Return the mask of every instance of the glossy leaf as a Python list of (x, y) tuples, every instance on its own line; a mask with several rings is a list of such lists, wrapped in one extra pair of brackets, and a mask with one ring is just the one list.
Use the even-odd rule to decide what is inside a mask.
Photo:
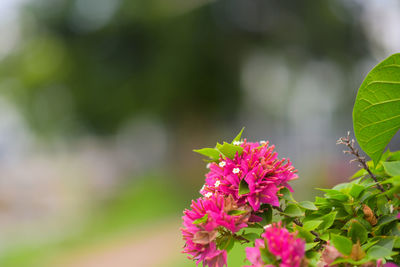
[(290, 204), (285, 208), (284, 213), (286, 215), (292, 217), (297, 217), (304, 216), (304, 214), (300, 208), (296, 205), (294, 204)]
[(226, 250), (228, 252), (233, 248), (235, 241), (235, 239), (230, 235), (229, 235), (221, 238), (218, 244), (218, 248), (221, 250)]
[(372, 246), (367, 252), (367, 256), (368, 256), (373, 259), (381, 259), (390, 256), (392, 253), (392, 251), (384, 247), (375, 245), (376, 246)]
[(246, 127), (243, 127), (237, 136), (233, 139), (232, 143), (236, 141), (240, 141), (241, 139), (242, 134), (245, 128)]
[(364, 186), (357, 184), (353, 184), (349, 192), (350, 195), (354, 198), (358, 198), (361, 192), (365, 189)]
[(393, 161), (391, 162), (384, 162), (382, 163), (385, 171), (388, 175), (393, 176), (399, 176), (400, 174), (400, 161)]
[(242, 179), (239, 185), (239, 192), (238, 190), (239, 195), (241, 195), (249, 193), (250, 191), (248, 183), (243, 179)]
[(213, 160), (218, 160), (220, 155), (220, 153), (217, 149), (211, 148), (201, 148), (203, 149), (198, 149), (192, 150), (195, 152), (208, 157)]
[(400, 54), (394, 54), (383, 61), (371, 70), (363, 82), (358, 92), (353, 111), (353, 122), (355, 135), (360, 146), (371, 158), (374, 162), (376, 166), (386, 146), (395, 134), (400, 129)]
[(255, 233), (248, 233), (241, 235), (248, 240), (253, 242), (257, 239), (260, 238), (260, 235), (259, 235)]
[(358, 241), (362, 244), (367, 240), (368, 234), (368, 233), (366, 229), (362, 224), (355, 220), (353, 220), (349, 227), (348, 236), (352, 239), (353, 243), (356, 243)]
[(221, 144), (218, 148), (219, 151), (226, 157), (231, 159), (235, 159), (234, 158), (237, 153), (240, 155), (243, 151), (243, 148), (239, 146), (234, 145), (224, 142), (222, 146)]
[(208, 218), (208, 214), (205, 214), (202, 218), (196, 219), (198, 220), (193, 221), (193, 224), (197, 224), (206, 223)]
[(318, 210), (316, 206), (314, 205), (315, 204), (309, 201), (303, 201), (298, 203), (300, 207), (305, 208), (303, 209), (314, 210)]
[(314, 230), (324, 221), (320, 220), (310, 220), (312, 221), (308, 221), (303, 224), (303, 228), (308, 231)]
[(241, 215), (246, 213), (249, 211), (243, 210), (232, 210), (228, 212), (228, 215), (234, 215), (232, 216)]
[(324, 230), (324, 229), (328, 229), (333, 223), (336, 217), (337, 213), (338, 212), (332, 212), (332, 213), (324, 215), (324, 216), (318, 218), (318, 220), (322, 220), (323, 221), (319, 227), (317, 228)]
[(331, 236), (331, 240), (335, 248), (340, 252), (346, 255), (350, 255), (352, 251), (352, 247), (353, 245), (351, 240), (343, 236), (341, 236), (336, 234), (332, 234)]

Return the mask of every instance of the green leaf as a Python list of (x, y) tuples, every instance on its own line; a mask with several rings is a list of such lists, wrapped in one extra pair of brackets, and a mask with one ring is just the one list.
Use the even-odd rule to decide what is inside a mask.
[(315, 238), (315, 236), (308, 231), (304, 229), (304, 228), (297, 225), (295, 225), (294, 229), (298, 232), (298, 236), (306, 240), (307, 243), (313, 242)]
[(349, 196), (342, 192), (337, 190), (331, 189), (322, 189), (318, 188), (318, 190), (320, 190), (326, 193), (325, 196), (328, 198), (338, 200), (343, 202), (348, 200)]
[(242, 179), (239, 185), (239, 195), (241, 195), (249, 193), (250, 191), (248, 183), (243, 179)]
[(323, 221), (321, 220), (310, 220), (312, 221), (308, 221), (303, 224), (303, 228), (308, 231), (311, 231), (316, 229)]
[(314, 242), (312, 243), (306, 243), (305, 246), (305, 251), (307, 251), (313, 248), (318, 244), (320, 243), (318, 242)]
[(364, 176), (368, 174), (368, 172), (364, 169), (363, 168), (359, 170), (350, 178), (353, 179), (358, 178)]
[(346, 255), (350, 255), (352, 250), (352, 247), (353, 245), (351, 240), (343, 236), (342, 236), (335, 234), (331, 234), (331, 240), (335, 248), (340, 252)]
[(348, 235), (352, 239), (353, 243), (356, 243), (358, 239), (362, 245), (368, 238), (368, 233), (364, 226), (362, 224), (355, 220), (352, 220), (352, 223), (351, 223), (349, 228)]
[(289, 204), (286, 208), (285, 207), (284, 214), (290, 217), (297, 217), (304, 216), (304, 214), (300, 208), (296, 205), (294, 204)]
[(289, 189), (285, 187), (283, 187), (279, 192), (279, 194), (282, 194), (282, 198), (289, 201), (294, 201), (294, 199)]
[(303, 209), (314, 210), (318, 210), (316, 206), (314, 205), (315, 204), (309, 201), (303, 201), (298, 203), (300, 207), (305, 208)]
[(240, 155), (243, 151), (243, 147), (238, 146), (234, 145), (224, 142), (223, 145), (218, 146), (220, 147), (217, 147), (220, 152), (226, 157), (231, 159), (235, 159), (234, 158), (237, 152)]
[(392, 251), (384, 247), (378, 246), (376, 245), (372, 247), (367, 251), (367, 256), (368, 256), (373, 259), (378, 259), (385, 258), (391, 255), (392, 253)]
[(400, 174), (400, 161), (393, 161), (391, 162), (384, 162), (382, 163), (385, 171), (388, 175), (393, 176), (399, 176)]
[(232, 210), (228, 212), (228, 215), (234, 215), (232, 216), (241, 215), (246, 213), (249, 211), (243, 210)]
[(238, 141), (242, 140), (241, 139), (242, 134), (245, 128), (246, 127), (243, 127), (237, 136), (233, 139), (232, 143), (233, 145), (233, 142)]
[(353, 122), (355, 135), (360, 146), (371, 158), (374, 162), (376, 167), (386, 146), (395, 134), (400, 129), (400, 54), (394, 54), (383, 61), (371, 70), (363, 82), (358, 92), (353, 110)]
[(392, 250), (395, 242), (395, 238), (397, 237), (382, 237), (377, 244), (379, 246), (384, 247), (389, 250)]
[(259, 235), (255, 233), (248, 233), (241, 235), (248, 240), (253, 242), (257, 239), (260, 238), (260, 235)]
[(208, 214), (205, 214), (202, 218), (196, 219), (198, 220), (193, 221), (193, 224), (197, 224), (206, 223), (208, 218)]
[(379, 196), (377, 199), (377, 204), (378, 210), (377, 214), (379, 215), (383, 215), (389, 213), (389, 209), (387, 200), (385, 196)]
[(328, 229), (333, 223), (336, 217), (337, 213), (338, 212), (334, 212), (330, 213), (318, 218), (318, 219), (323, 221), (318, 228), (322, 230)]
[(358, 198), (361, 192), (365, 189), (364, 186), (357, 184), (353, 184), (349, 192), (350, 195), (354, 198)]
[(229, 236), (224, 236), (219, 240), (218, 244), (218, 248), (221, 250), (226, 250), (228, 252), (233, 248), (235, 240), (232, 235), (227, 235)]
[(264, 209), (264, 211), (265, 212), (261, 213), (261, 215), (264, 220), (263, 219), (263, 223), (265, 223), (265, 225), (270, 224), (272, 221), (273, 216), (272, 209), (271, 205), (267, 204), (263, 204), (263, 206), (267, 209)]
[(213, 160), (218, 160), (220, 155), (220, 153), (217, 149), (211, 148), (201, 148), (203, 149), (198, 149), (192, 150), (195, 152), (208, 157), (212, 159)]
[(395, 151), (397, 152), (391, 152), (389, 159), (391, 161), (400, 161), (400, 151)]

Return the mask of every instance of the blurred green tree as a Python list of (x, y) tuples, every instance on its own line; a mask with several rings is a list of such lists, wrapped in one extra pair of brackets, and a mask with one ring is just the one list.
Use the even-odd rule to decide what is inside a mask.
[(240, 72), (243, 58), (256, 49), (264, 49), (285, 55), (294, 64), (301, 65), (305, 58), (327, 58), (341, 65), (344, 71), (367, 52), (366, 41), (359, 24), (354, 17), (356, 10), (339, 1), (334, 2), (258, 0), (202, 1), (123, 0), (119, 1), (67, 0), (54, 1), (42, 0), (29, 3), (22, 11), (23, 38), (20, 46), (0, 64), (0, 80), (7, 81), (4, 91), (18, 103), (33, 126), (40, 130), (71, 130), (82, 129), (101, 134), (111, 134), (134, 115), (147, 113), (174, 124), (193, 119), (214, 122), (233, 119), (241, 103)]

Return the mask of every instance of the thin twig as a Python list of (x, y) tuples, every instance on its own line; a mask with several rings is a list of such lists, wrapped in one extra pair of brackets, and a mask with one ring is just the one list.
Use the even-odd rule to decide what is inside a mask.
[[(320, 239), (320, 238), (318, 233), (314, 231), (310, 231), (312, 235), (313, 234), (316, 238), (315, 237), (314, 242), (320, 242), (324, 240)], [(295, 224), (301, 227), (304, 225), (298, 220), (300, 219), (296, 218), (295, 218), (293, 221)], [(284, 212), (281, 207), (277, 207), (273, 206), (274, 209), (282, 213), (284, 213)], [(290, 217), (290, 216), (283, 214), (284, 216), (289, 217)]]
[(242, 236), (238, 235), (237, 235), (233, 233), (232, 235), (234, 239), (239, 240), (237, 241), (241, 242), (241, 244), (247, 243), (251, 242), (250, 241)]
[(365, 160), (365, 157), (360, 156), (359, 151), (359, 150), (354, 147), (355, 140), (354, 139), (350, 139), (350, 132), (348, 132), (346, 137), (341, 137), (337, 142), (337, 144), (342, 144), (346, 145), (349, 149), (349, 150), (342, 151), (346, 154), (351, 154), (355, 156), (356, 158), (351, 160), (350, 162), (357, 161), (361, 164), (361, 167), (365, 169), (373, 180), (376, 182), (377, 187), (380, 191), (385, 192), (385, 190), (382, 185), (378, 182), (377, 178), (372, 172), (368, 166)]

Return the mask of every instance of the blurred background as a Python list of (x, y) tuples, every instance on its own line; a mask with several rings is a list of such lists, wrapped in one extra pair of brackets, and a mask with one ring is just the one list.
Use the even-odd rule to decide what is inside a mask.
[[(182, 210), (190, 205), (191, 198), (198, 198), (206, 169), (201, 157), (193, 153), (191, 149), (214, 146), (217, 141), (231, 140), (244, 125), (247, 140), (267, 140), (276, 145), (280, 157), (289, 157), (299, 171), (300, 179), (294, 182), (295, 195), (299, 200), (309, 199), (318, 194), (315, 187), (328, 187), (347, 179), (357, 167), (348, 163), (349, 157), (342, 155), (343, 147), (336, 146), (334, 142), (352, 128), (352, 107), (358, 88), (367, 72), (379, 61), (400, 50), (400, 2), (393, 0), (340, 0), (334, 1), (236, 0), (0, 0), (0, 266), (11, 267), (56, 267), (195, 266), (180, 253), (183, 244), (179, 231)], [(244, 252), (237, 248), (229, 257), (229, 266), (242, 266)]]

